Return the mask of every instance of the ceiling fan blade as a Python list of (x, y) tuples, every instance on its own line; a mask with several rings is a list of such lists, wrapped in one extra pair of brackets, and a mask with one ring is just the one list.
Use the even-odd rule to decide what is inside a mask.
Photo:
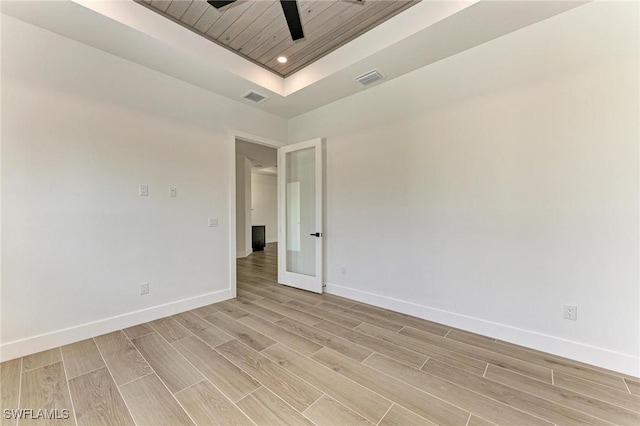
[(297, 1), (293, 0), (280, 0), (281, 5), (290, 31), (291, 36), (294, 41), (299, 39), (304, 38), (304, 35), (301, 22), (297, 4)]
[(209, 4), (217, 9), (219, 9), (236, 1), (237, 0), (229, 0), (227, 1), (223, 0), (219, 1), (213, 0), (208, 0), (207, 3), (209, 3)]

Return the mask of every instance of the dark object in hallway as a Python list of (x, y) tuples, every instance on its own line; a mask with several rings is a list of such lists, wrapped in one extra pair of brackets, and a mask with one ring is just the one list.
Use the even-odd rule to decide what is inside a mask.
[(256, 226), (252, 226), (252, 247), (253, 251), (262, 251), (266, 244), (266, 227), (263, 225)]

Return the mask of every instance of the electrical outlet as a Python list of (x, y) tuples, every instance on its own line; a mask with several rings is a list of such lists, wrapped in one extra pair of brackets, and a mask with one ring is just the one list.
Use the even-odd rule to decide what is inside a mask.
[(347, 270), (346, 266), (342, 266), (341, 269), (341, 275), (346, 276), (347, 274)]
[(140, 286), (140, 294), (143, 295), (148, 295), (149, 293), (149, 283), (141, 283)]
[(177, 197), (177, 188), (175, 187), (170, 187), (169, 190), (170, 197)]
[(140, 184), (139, 187), (139, 196), (148, 196), (149, 194), (149, 190), (148, 185), (144, 184)]
[(564, 319), (567, 319), (576, 321), (577, 319), (577, 306), (573, 305), (564, 305), (564, 309), (563, 311), (564, 315)]

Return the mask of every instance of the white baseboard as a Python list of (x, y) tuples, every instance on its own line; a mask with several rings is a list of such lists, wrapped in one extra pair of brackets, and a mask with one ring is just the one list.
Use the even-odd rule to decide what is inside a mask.
[(164, 317), (225, 300), (231, 299), (231, 289), (226, 289), (149, 308), (112, 317), (24, 339), (3, 343), (0, 347), (0, 361), (2, 362), (56, 347), (76, 342)]
[(267, 244), (272, 243), (277, 243), (278, 241), (277, 238), (270, 240), (268, 238), (266, 242)]
[(243, 258), (248, 256), (254, 252), (252, 251), (254, 250), (250, 249), (246, 251), (240, 251), (236, 252), (236, 258)]
[(463, 315), (405, 301), (334, 284), (327, 283), (326, 292), (332, 294), (432, 321), (531, 348), (633, 376), (640, 377), (640, 358), (634, 356), (557, 337)]

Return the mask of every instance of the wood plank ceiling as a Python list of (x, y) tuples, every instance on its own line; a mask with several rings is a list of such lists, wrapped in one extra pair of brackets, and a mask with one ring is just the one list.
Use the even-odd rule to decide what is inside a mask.
[[(275, 0), (240, 0), (219, 10), (211, 6), (204, 0), (134, 0), (167, 18), (283, 77), (289, 76), (403, 11), (416, 4), (419, 0), (366, 0), (362, 2), (355, 0), (298, 0), (298, 6), (305, 35), (303, 39), (293, 42), (289, 32), (280, 2)], [(288, 58), (287, 63), (281, 64), (276, 60), (280, 55)]]

